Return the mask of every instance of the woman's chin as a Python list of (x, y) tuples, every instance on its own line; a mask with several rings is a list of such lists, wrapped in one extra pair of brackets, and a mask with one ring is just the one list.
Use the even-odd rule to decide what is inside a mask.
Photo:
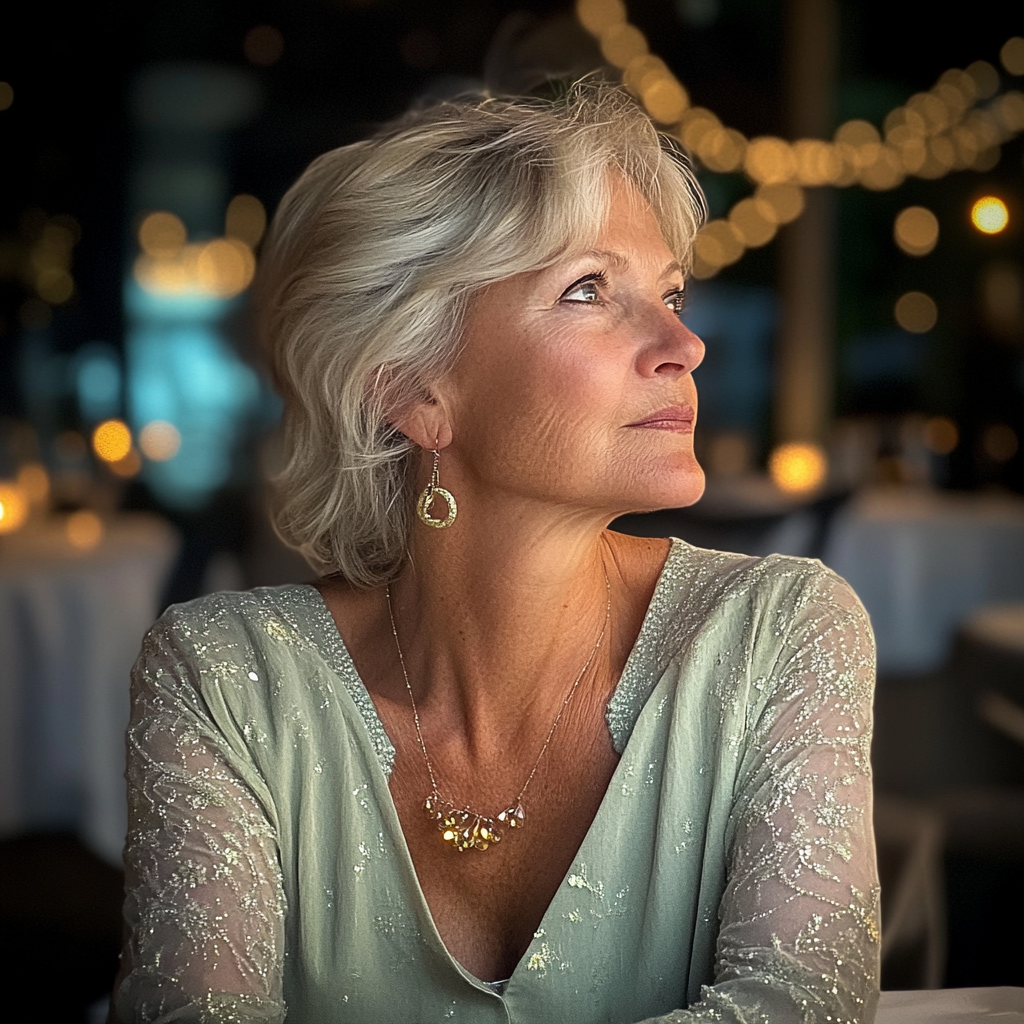
[(703, 470), (693, 458), (684, 470), (676, 470), (668, 478), (653, 482), (652, 486), (640, 488), (630, 496), (634, 503), (628, 511), (635, 512), (650, 512), (665, 509), (682, 508), (694, 504), (702, 497), (705, 487), (705, 475)]

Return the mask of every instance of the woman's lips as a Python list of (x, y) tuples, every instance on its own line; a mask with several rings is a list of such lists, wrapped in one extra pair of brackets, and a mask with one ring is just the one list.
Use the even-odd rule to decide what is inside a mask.
[(662, 409), (648, 415), (641, 420), (626, 425), (627, 427), (666, 430), (687, 433), (692, 432), (695, 416), (695, 410), (690, 405), (680, 405)]

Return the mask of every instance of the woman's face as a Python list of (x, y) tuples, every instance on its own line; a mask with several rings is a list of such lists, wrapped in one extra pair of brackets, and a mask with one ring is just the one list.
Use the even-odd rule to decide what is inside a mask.
[(646, 203), (622, 179), (615, 180), (607, 223), (593, 251), (543, 270), (522, 274), (486, 288), (471, 304), (466, 321), (464, 350), (443, 389), (454, 438), (446, 456), (456, 459), (460, 485), (516, 501), (533, 500), (587, 516), (690, 505), (701, 496), (705, 479), (692, 451), (697, 399), (692, 373), (703, 357), (704, 344), (680, 321), (684, 278)]

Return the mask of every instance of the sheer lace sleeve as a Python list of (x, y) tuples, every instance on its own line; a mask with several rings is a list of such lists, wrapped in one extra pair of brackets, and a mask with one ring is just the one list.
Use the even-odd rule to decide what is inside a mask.
[(850, 588), (830, 572), (821, 572), (803, 586), (795, 601), (776, 610), (776, 620), (760, 624), (782, 640), (771, 677), (752, 679), (753, 688), (770, 694), (750, 725), (734, 801), (729, 880), (721, 903), (715, 984), (704, 988), (699, 1002), (660, 1019), (663, 1024), (689, 1024), (707, 1020), (736, 1022), (871, 1024), (878, 996), (879, 906), (872, 825), (870, 764), (871, 712), (874, 678), (874, 643), (866, 615)]
[(214, 723), (200, 692), (196, 646), (188, 629), (175, 626), (171, 613), (155, 626), (147, 638), (132, 677), (132, 714), (128, 734), (129, 829), (126, 850), (126, 940), (110, 1019), (116, 1022), (279, 1022), (283, 1020), (282, 977), (284, 902), (274, 829), (268, 816), (269, 799), (258, 778)]

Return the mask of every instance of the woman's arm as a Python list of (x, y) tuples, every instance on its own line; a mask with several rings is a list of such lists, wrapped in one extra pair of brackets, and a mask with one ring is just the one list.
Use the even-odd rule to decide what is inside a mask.
[(715, 981), (689, 1009), (658, 1018), (659, 1024), (689, 1024), (707, 1020), (747, 1024), (805, 1022), (868, 1024), (874, 1019), (879, 977), (879, 902), (872, 823), (870, 748), (874, 675), (874, 643), (867, 617), (855, 595), (843, 581), (826, 570), (809, 582), (795, 604), (763, 627), (782, 638), (779, 657), (770, 678), (754, 680), (755, 687), (771, 693), (762, 713), (750, 724), (733, 807), (734, 827), (728, 884), (721, 903)]
[(171, 612), (148, 635), (132, 678), (132, 714), (128, 734), (129, 828), (126, 849), (126, 939), (110, 1017), (114, 1022), (281, 1022), (285, 1014), (282, 992), (284, 902), (274, 829), (237, 759), (209, 717), (196, 684), (198, 676), (196, 648), (189, 651), (187, 630), (176, 629)]

